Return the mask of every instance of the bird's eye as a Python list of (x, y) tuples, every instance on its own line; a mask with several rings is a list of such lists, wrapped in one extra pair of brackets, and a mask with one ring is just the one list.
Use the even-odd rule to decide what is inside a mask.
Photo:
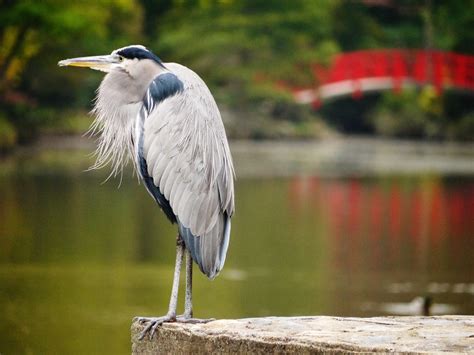
[(119, 56), (118, 59), (121, 63), (122, 62), (126, 59), (122, 56)]

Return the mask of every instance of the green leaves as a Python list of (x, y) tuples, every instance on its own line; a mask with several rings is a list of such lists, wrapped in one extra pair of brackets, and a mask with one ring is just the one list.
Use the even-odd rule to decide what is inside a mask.
[[(262, 112), (271, 118), (278, 102), (293, 105), (290, 92), (283, 92), (279, 82), (285, 82), (295, 86), (314, 86), (314, 78), (311, 71), (311, 63), (317, 61), (328, 62), (331, 55), (338, 52), (338, 46), (331, 36), (331, 19), (328, 15), (337, 2), (325, 0), (318, 2), (318, 7), (312, 1), (228, 1), (203, 1), (191, 3), (180, 2), (158, 22), (158, 37), (152, 45), (164, 60), (170, 59), (183, 63), (199, 73), (217, 94), (218, 98), (231, 107), (236, 108), (245, 107)], [(292, 113), (302, 111), (289, 109)]]
[(20, 0), (0, 2), (0, 111), (17, 131), (20, 139), (30, 139), (34, 137), (39, 128), (51, 123), (51, 119), (45, 117), (60, 117), (56, 110), (62, 107), (72, 107), (89, 102), (99, 81), (94, 80), (92, 89), (83, 83), (91, 77), (75, 71), (59, 70), (56, 64), (59, 59), (80, 55), (109, 52), (116, 46), (125, 44), (139, 37), (141, 12), (137, 8), (137, 3), (133, 0), (87, 0), (74, 2), (63, 0)]

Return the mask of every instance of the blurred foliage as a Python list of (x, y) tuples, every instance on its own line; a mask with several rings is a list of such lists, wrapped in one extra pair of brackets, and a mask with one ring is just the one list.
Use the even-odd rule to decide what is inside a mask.
[(472, 0), (464, 1), (429, 0), (389, 0), (377, 2), (360, 0), (362, 1), (341, 1), (334, 9), (333, 20), (334, 33), (337, 42), (344, 51), (373, 48), (436, 48), (470, 54), (474, 54), (474, 32), (465, 30), (474, 26), (474, 4)]
[(17, 140), (17, 134), (15, 129), (11, 123), (2, 115), (0, 115), (0, 153), (6, 151), (10, 149), (16, 144)]
[[(415, 136), (455, 138), (466, 131), (456, 126), (468, 126), (473, 104), (463, 99), (449, 98), (414, 97), (413, 107), (403, 109), (422, 116), (394, 124), (400, 128), (381, 129), (386, 123), (370, 119), (367, 112), (383, 112), (387, 120), (391, 99), (385, 98), (372, 107), (374, 100), (362, 101), (359, 109), (365, 116), (349, 118), (361, 122), (358, 126), (328, 116), (323, 109), (316, 116), (310, 107), (295, 105), (285, 86), (305, 87), (317, 84), (311, 71), (311, 62), (329, 66), (334, 55), (342, 51), (370, 48), (405, 47), (430, 47), (473, 54), (474, 33), (466, 30), (474, 25), (474, 4), (457, 1), (425, 0), (386, 1), (379, 4), (370, 1), (328, 0), (308, 1), (262, 0), (87, 0), (76, 2), (61, 0), (0, 0), (0, 111), (20, 142), (29, 141), (46, 126), (51, 131), (54, 126), (69, 132), (82, 129), (82, 124), (67, 124), (67, 115), (79, 116), (88, 108), (102, 75), (82, 70), (64, 70), (55, 66), (58, 60), (70, 57), (108, 53), (113, 49), (132, 43), (141, 43), (150, 47), (165, 61), (181, 62), (199, 73), (209, 85), (223, 111), (231, 113), (224, 118), (229, 131), (233, 137), (317, 137), (329, 133), (328, 126), (347, 132), (383, 133), (403, 136), (405, 131), (412, 132), (413, 126), (431, 124), (439, 114), (427, 111), (435, 109), (456, 119), (444, 131), (445, 123), (417, 129)], [(352, 101), (346, 100), (340, 104), (348, 106), (342, 111), (351, 112)], [(459, 110), (460, 102), (468, 107), (467, 111)], [(398, 101), (410, 101), (403, 95)], [(326, 127), (320, 116), (325, 116)], [(429, 100), (435, 100), (438, 106), (432, 104)]]
[(432, 88), (427, 88), (421, 91), (411, 90), (405, 90), (397, 94), (390, 92), (383, 95), (381, 100), (377, 104), (374, 110), (370, 113), (370, 117), (375, 127), (377, 133), (386, 136), (391, 136), (417, 138), (425, 137), (432, 138), (436, 138), (440, 137), (444, 123), (439, 101), (440, 97), (435, 95)]
[(51, 126), (52, 122), (61, 118), (61, 110), (65, 108), (82, 107), (87, 104), (98, 82), (97, 77), (92, 80), (78, 72), (72, 71), (58, 70), (56, 64), (59, 59), (70, 56), (75, 56), (81, 52), (109, 51), (110, 46), (140, 38), (141, 22), (140, 7), (132, 0), (113, 1), (109, 0), (87, 0), (79, 2), (71, 2), (59, 0), (45, 0), (39, 1), (29, 0), (9, 1), (0, 1), (0, 109), (17, 132), (19, 142), (27, 142), (35, 137), (39, 129), (45, 126)]
[[(160, 25), (161, 30), (155, 45), (164, 58), (169, 57), (188, 64), (198, 71), (206, 74), (206, 78), (215, 83), (233, 87), (240, 92), (249, 93), (249, 98), (244, 95), (230, 98), (231, 102), (239, 104), (245, 99), (261, 98), (257, 93), (261, 85), (268, 84), (268, 80), (283, 80), (298, 84), (313, 84), (309, 65), (314, 62), (328, 61), (329, 57), (339, 51), (338, 47), (331, 35), (331, 19), (327, 16), (337, 2), (326, 0), (319, 1), (316, 7), (313, 2), (303, 1), (249, 1), (201, 1), (201, 6), (197, 6), (191, 2), (180, 2)], [(264, 80), (258, 81), (257, 73)]]

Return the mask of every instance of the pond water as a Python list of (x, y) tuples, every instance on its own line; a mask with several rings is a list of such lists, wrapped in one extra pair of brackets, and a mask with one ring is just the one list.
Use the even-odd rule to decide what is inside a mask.
[[(195, 272), (194, 306), (196, 317), (235, 318), (277, 315), (281, 316), (302, 315), (371, 316), (393, 314), (416, 314), (420, 311), (414, 298), (428, 296), (433, 300), (432, 312), (440, 314), (474, 314), (474, 151), (472, 146), (458, 146), (354, 139), (314, 143), (232, 143), (238, 178), (236, 186), (236, 209), (230, 247), (224, 272), (212, 282)], [(23, 151), (0, 162), (0, 353), (125, 354), (130, 352), (129, 328), (135, 315), (164, 315), (167, 309), (174, 261), (175, 226), (171, 226), (130, 172), (125, 174), (119, 187), (119, 179), (102, 184), (107, 172), (83, 172), (90, 163), (91, 144), (44, 143), (40, 149)]]

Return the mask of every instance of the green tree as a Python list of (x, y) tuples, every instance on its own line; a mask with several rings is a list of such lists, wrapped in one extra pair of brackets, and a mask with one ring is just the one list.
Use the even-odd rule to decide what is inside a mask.
[(36, 133), (37, 128), (57, 116), (53, 111), (52, 107), (70, 107), (76, 103), (75, 97), (82, 98), (77, 89), (84, 76), (73, 72), (59, 71), (56, 62), (65, 57), (105, 51), (110, 51), (114, 44), (125, 43), (134, 38), (139, 38), (140, 29), (138, 25), (141, 14), (133, 0), (114, 1), (110, 0), (87, 0), (79, 2), (73, 2), (62, 0), (20, 0), (18, 1), (0, 1), (0, 109), (6, 119), (17, 129), (19, 140), (27, 140)]
[(253, 112), (251, 114), (243, 113), (239, 119), (240, 130), (247, 124), (252, 125), (262, 117), (270, 117), (293, 121), (302, 121), (309, 115), (309, 108), (297, 106), (288, 91), (276, 85), (281, 82), (295, 86), (307, 86), (314, 85), (314, 77), (311, 72), (311, 62), (327, 62), (332, 54), (338, 52), (338, 46), (331, 37), (331, 25), (328, 13), (335, 7), (337, 2), (325, 0), (319, 1), (317, 7), (312, 1), (238, 1), (234, 0), (220, 1), (174, 1), (174, 7), (157, 20), (157, 30), (158, 36), (153, 46), (164, 60), (170, 60), (184, 63), (205, 78), (217, 96), (219, 102), (224, 103), (233, 110)]

